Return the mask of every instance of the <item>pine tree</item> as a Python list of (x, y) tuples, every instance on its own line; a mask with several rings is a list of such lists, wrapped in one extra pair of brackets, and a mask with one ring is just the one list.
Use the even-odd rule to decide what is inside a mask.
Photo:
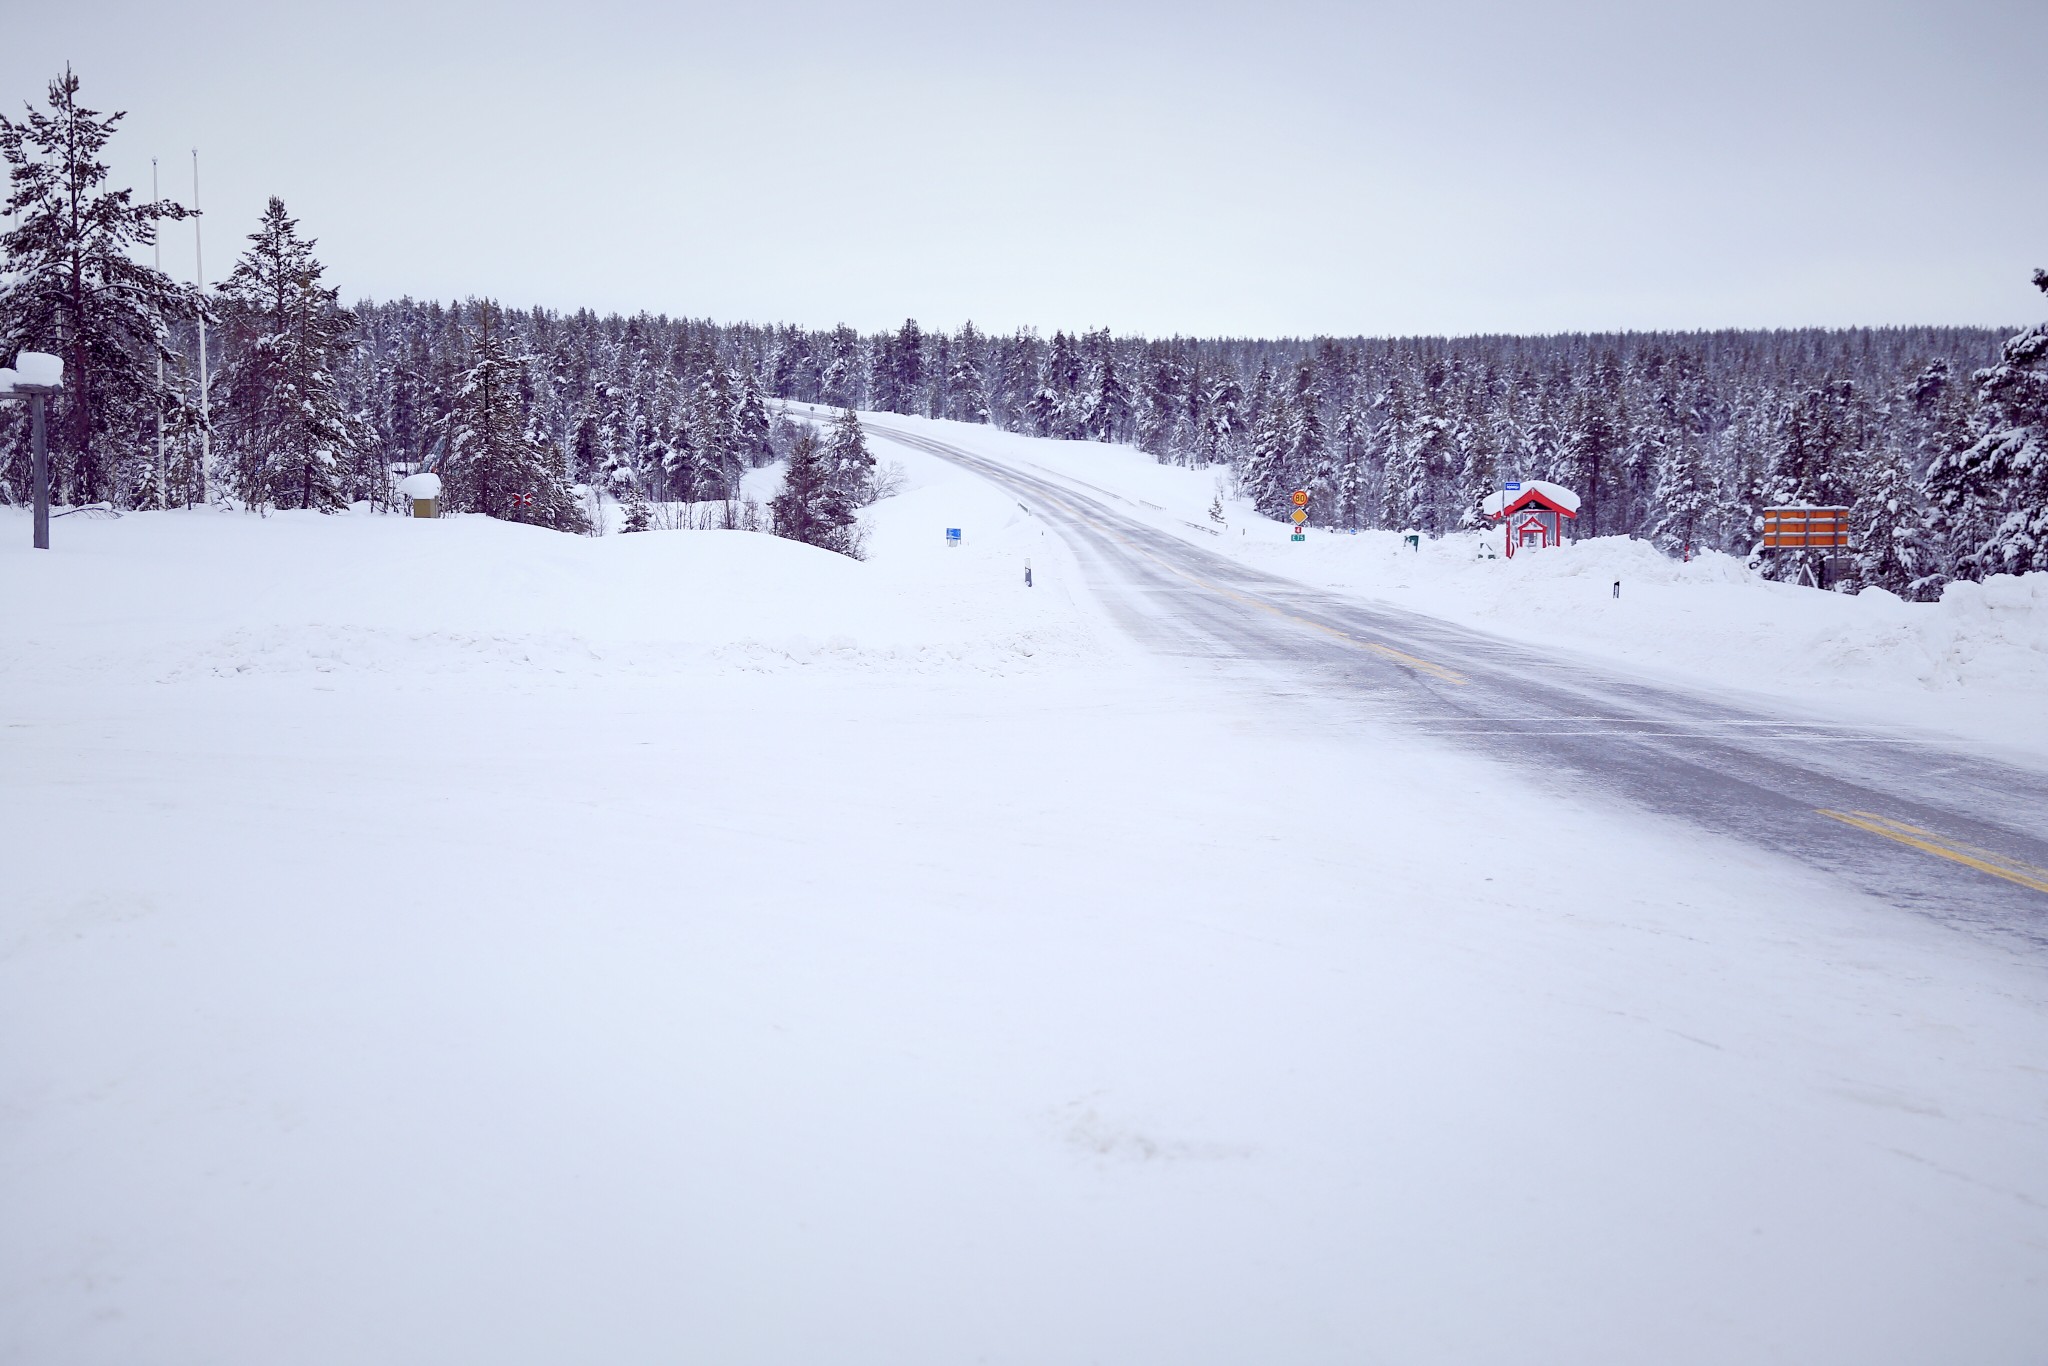
[(338, 291), (320, 284), (323, 268), (313, 254), (314, 240), (301, 239), (281, 200), (272, 196), (249, 249), (219, 291), (223, 333), (222, 360), (214, 403), (220, 444), (236, 494), (247, 504), (334, 511), (347, 504), (347, 478), (367, 435), (339, 388), (339, 373), (353, 349), (356, 317), (338, 306)]
[(770, 503), (774, 535), (857, 557), (856, 523), (852, 504), (836, 486), (827, 465), (825, 450), (811, 431), (805, 430), (795, 440), (785, 471), (782, 486)]
[(166, 341), (172, 323), (197, 317), (201, 304), (193, 292), (132, 259), (154, 241), (159, 221), (190, 216), (172, 201), (134, 204), (131, 191), (105, 189), (108, 170), (100, 155), (125, 113), (103, 116), (78, 104), (80, 83), (69, 68), (48, 85), (48, 112), (30, 107), (21, 123), (0, 117), (0, 153), (7, 161), (11, 186), (6, 208), (15, 226), (0, 238), (8, 275), (0, 298), (0, 353), (10, 358), (23, 349), (56, 352), (65, 362), (65, 384), (52, 403), (48, 443), (57, 492), (79, 502), (111, 498), (119, 491), (121, 462), (139, 455), (140, 432), (184, 405), (178, 394), (156, 377), (159, 358), (169, 371), (178, 361)]

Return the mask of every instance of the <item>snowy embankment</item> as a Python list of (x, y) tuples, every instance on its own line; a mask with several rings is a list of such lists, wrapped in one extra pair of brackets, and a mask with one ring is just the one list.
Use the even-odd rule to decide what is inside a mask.
[(868, 564), (745, 533), (673, 532), (584, 540), (487, 522), (170, 513), (56, 523), (52, 552), (30, 551), (25, 517), (0, 513), (0, 1139), (0, 1362), (551, 1366), (568, 1361), (955, 1366), (956, 1362), (1419, 1363), (2033, 1362), (2048, 1333), (2048, 1008), (2038, 962), (1848, 891), (1823, 876), (1241, 678), (1136, 654), (1104, 620), (1055, 537), (990, 487), (932, 458), (897, 451), (911, 484), (876, 509)]
[[(1218, 472), (1167, 467), (1131, 447), (1019, 437), (976, 426), (876, 414), (875, 421), (921, 430), (981, 455), (1058, 476), (1131, 515), (1274, 573), (1706, 688), (1751, 690), (1862, 720), (1948, 731), (1969, 740), (2048, 757), (2048, 574), (1994, 577), (1983, 584), (1952, 584), (1938, 603), (1909, 603), (1879, 589), (1850, 595), (1767, 581), (1730, 556), (1709, 552), (1682, 563), (1637, 540), (1609, 537), (1501, 559), (1499, 531), (1462, 533), (1409, 548), (1399, 533), (1310, 531), (1304, 543), (1224, 489)], [(1221, 491), (1225, 522), (1209, 515)]]
[[(130, 514), (117, 521), (60, 518), (55, 552), (15, 563), (0, 616), (12, 646), (0, 659), (0, 676), (54, 670), (168, 682), (186, 677), (347, 672), (546, 678), (815, 667), (1014, 670), (1100, 648), (1061, 591), (1026, 593), (1015, 567), (1043, 538), (1013, 502), (940, 467), (938, 486), (914, 486), (867, 513), (878, 555), (868, 564), (768, 535), (731, 531), (573, 537), (472, 515), (425, 521), (369, 513), (245, 515), (204, 510)], [(950, 551), (927, 524), (945, 515), (977, 525), (975, 540)], [(0, 537), (27, 540), (25, 515), (0, 509)], [(35, 607), (52, 595), (68, 604), (62, 612)]]

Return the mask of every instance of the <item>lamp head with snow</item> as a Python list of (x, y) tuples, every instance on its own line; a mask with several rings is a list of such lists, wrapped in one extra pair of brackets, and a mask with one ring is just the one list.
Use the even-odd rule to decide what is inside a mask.
[(0, 398), (19, 398), (37, 394), (53, 393), (62, 388), (63, 362), (59, 357), (43, 353), (25, 351), (18, 354), (13, 369), (0, 369)]

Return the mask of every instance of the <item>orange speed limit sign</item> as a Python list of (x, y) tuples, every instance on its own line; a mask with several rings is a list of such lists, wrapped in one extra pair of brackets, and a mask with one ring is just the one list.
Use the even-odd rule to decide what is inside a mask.
[(1306, 506), (1309, 500), (1309, 496), (1307, 490), (1295, 490), (1292, 495), (1292, 502), (1297, 508)]
[(1290, 514), (1292, 521), (1298, 524), (1305, 522), (1308, 514), (1303, 510), (1298, 508)]

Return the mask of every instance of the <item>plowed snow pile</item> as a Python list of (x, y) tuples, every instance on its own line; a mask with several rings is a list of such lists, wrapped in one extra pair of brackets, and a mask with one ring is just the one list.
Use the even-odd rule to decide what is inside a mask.
[[(587, 539), (470, 515), (425, 522), (359, 510), (336, 517), (294, 512), (261, 517), (207, 510), (131, 513), (117, 521), (60, 518), (49, 555), (12, 554), (0, 625), (12, 647), (0, 657), (0, 677), (72, 671), (105, 679), (360, 672), (402, 675), (473, 674), (482, 682), (576, 676), (799, 669), (1020, 671), (1098, 648), (1063, 589), (1027, 593), (1015, 571), (1022, 537), (1039, 538), (1014, 505), (959, 479), (943, 489), (913, 488), (868, 513), (881, 556), (870, 564), (765, 534), (736, 531), (665, 531)], [(956, 551), (899, 524), (924, 528), (947, 512), (973, 520), (980, 535)], [(26, 515), (0, 511), (0, 536), (18, 550), (28, 541)], [(945, 573), (926, 573), (936, 555)]]

